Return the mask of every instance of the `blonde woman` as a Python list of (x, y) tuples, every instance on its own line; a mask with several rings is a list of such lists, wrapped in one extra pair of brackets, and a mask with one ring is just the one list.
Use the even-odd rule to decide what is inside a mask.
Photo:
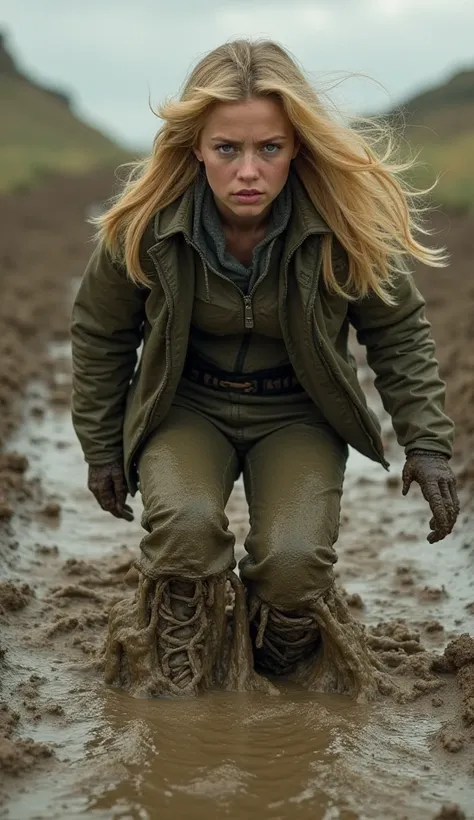
[[(125, 601), (112, 613), (108, 679), (155, 693), (193, 694), (211, 685), (266, 688), (262, 674), (287, 675), (317, 659), (320, 636), (315, 604), (332, 590), (344, 473), (349, 445), (386, 467), (379, 425), (366, 403), (347, 344), (349, 327), (354, 326), (377, 376), (376, 384), (406, 455), (402, 492), (417, 481), (431, 509), (430, 543), (444, 538), (453, 528), (459, 509), (450, 459), (454, 426), (443, 410), (444, 397), (423, 300), (407, 270), (414, 259), (436, 267), (445, 263), (442, 252), (423, 246), (415, 236), (417, 211), (396, 167), (373, 148), (364, 133), (332, 118), (293, 59), (276, 43), (238, 40), (209, 52), (192, 71), (178, 100), (167, 102), (159, 112), (163, 121), (149, 158), (135, 170), (119, 196), (98, 222), (100, 236), (75, 301), (72, 326), (74, 374), (73, 421), (89, 467), (89, 487), (104, 510), (130, 520), (126, 496), (140, 490), (144, 507), (138, 591), (133, 606)], [(236, 478), (243, 473), (251, 521), (238, 581), (234, 573), (234, 541), (224, 510)], [(234, 616), (229, 615), (229, 585), (234, 589)], [(144, 343), (138, 368), (136, 350)]]

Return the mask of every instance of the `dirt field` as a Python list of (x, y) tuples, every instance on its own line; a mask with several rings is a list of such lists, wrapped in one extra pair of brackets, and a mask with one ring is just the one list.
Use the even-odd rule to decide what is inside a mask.
[[(452, 253), (453, 263), (447, 271), (417, 271), (419, 286), (427, 298), (443, 375), (448, 381), (448, 409), (458, 425), (455, 463), (464, 506), (456, 533), (433, 547), (425, 541), (429, 516), (416, 488), (403, 500), (398, 478), (404, 460), (383, 414), (391, 475), (354, 453), (349, 460), (337, 570), (353, 614), (368, 626), (370, 645), (389, 663), (394, 680), (403, 683), (406, 696), (365, 706), (340, 696), (313, 696), (286, 684), (279, 698), (218, 694), (186, 702), (136, 700), (103, 684), (95, 662), (104, 638), (109, 607), (132, 592), (123, 581), (140, 539), (140, 499), (133, 500), (136, 519), (132, 524), (117, 521), (100, 510), (85, 487), (86, 470), (70, 424), (68, 320), (72, 291), (90, 253), (84, 216), (87, 206), (108, 194), (111, 176), (107, 173), (79, 180), (56, 179), (41, 189), (0, 199), (0, 616), (0, 819), (67, 818), (202, 818), (206, 817), (332, 820), (474, 818), (474, 640), (474, 553), (472, 505), (474, 417), (470, 406), (474, 397), (474, 284), (470, 275), (474, 253), (474, 220), (466, 215), (436, 216), (433, 224)], [(238, 482), (227, 511), (241, 551), (248, 523), (242, 485)], [(368, 392), (373, 393), (368, 372), (364, 377)]]

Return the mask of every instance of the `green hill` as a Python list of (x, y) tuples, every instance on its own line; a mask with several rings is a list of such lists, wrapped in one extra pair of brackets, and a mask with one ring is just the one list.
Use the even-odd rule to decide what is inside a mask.
[(111, 166), (130, 159), (129, 153), (95, 129), (80, 120), (71, 110), (69, 97), (61, 92), (43, 87), (37, 84), (20, 71), (6, 48), (4, 36), (0, 33), (0, 93), (1, 107), (0, 130), (0, 192), (30, 184), (52, 172), (82, 172), (98, 167)]
[(389, 114), (398, 123), (403, 122), (404, 137), (408, 142), (411, 150), (419, 153), (420, 166), (415, 171), (415, 183), (427, 187), (440, 175), (439, 183), (433, 194), (433, 198), (442, 205), (466, 206), (474, 210), (474, 70), (465, 70), (454, 75), (444, 84), (431, 88), (407, 101)]

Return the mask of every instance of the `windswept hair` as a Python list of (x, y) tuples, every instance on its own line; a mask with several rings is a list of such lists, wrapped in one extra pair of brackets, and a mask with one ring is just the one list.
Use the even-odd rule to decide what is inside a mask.
[(220, 46), (203, 57), (189, 75), (179, 99), (165, 102), (156, 113), (164, 121), (155, 138), (151, 155), (143, 161), (134, 163), (129, 177), (121, 192), (107, 211), (95, 220), (99, 236), (113, 257), (125, 264), (129, 277), (138, 284), (149, 284), (139, 260), (140, 241), (152, 215), (178, 198), (199, 174), (199, 163), (193, 152), (211, 106), (269, 96), (280, 101), (294, 128), (301, 147), (292, 164), (316, 210), (323, 218), (348, 254), (349, 266), (346, 282), (338, 282), (332, 267), (332, 234), (326, 234), (323, 240), (323, 276), (327, 288), (349, 299), (360, 298), (372, 291), (389, 304), (391, 284), (396, 273), (406, 270), (413, 258), (433, 267), (441, 267), (447, 262), (443, 249), (433, 249), (420, 243), (414, 235), (428, 232), (422, 228), (420, 194), (405, 179), (414, 161), (402, 163), (396, 160), (398, 148), (389, 125), (369, 120), (355, 120), (346, 125), (324, 105), (299, 66), (284, 48), (272, 41), (250, 41), (241, 39)]

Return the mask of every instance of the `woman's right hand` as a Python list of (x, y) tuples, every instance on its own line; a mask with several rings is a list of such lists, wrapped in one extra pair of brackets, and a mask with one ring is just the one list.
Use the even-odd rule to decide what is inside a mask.
[(102, 509), (110, 513), (118, 518), (122, 518), (128, 521), (132, 521), (134, 516), (131, 508), (125, 503), (128, 491), (122, 460), (121, 459), (110, 463), (102, 465), (89, 465), (88, 478), (88, 487), (95, 497)]

